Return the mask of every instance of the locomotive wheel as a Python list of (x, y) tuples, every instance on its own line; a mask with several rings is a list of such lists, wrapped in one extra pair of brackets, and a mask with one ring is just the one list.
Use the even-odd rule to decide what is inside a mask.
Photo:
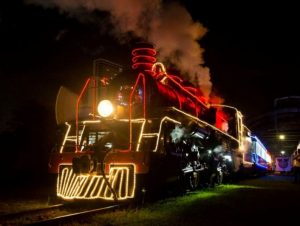
[(214, 186), (219, 185), (223, 183), (223, 173), (221, 172), (215, 172), (217, 173), (212, 173), (210, 177), (210, 187), (216, 187)]
[(83, 155), (85, 156), (80, 157), (80, 167), (81, 173), (90, 173), (93, 168), (94, 168), (94, 162), (92, 161), (90, 156), (88, 155)]
[(209, 187), (213, 187), (211, 188), (215, 187), (216, 183), (216, 176), (217, 178), (216, 173), (212, 173), (210, 174)]
[(133, 200), (132, 199), (132, 203), (136, 209), (144, 206), (145, 203), (149, 202), (149, 201), (151, 198), (151, 190), (149, 190), (149, 187), (147, 182), (149, 181), (148, 176), (149, 175), (142, 175), (138, 174), (137, 176), (136, 174), (136, 181), (135, 196)]
[(200, 176), (199, 173), (195, 172), (194, 172), (188, 175), (188, 187), (192, 190), (196, 190), (198, 188), (200, 180)]
[(223, 183), (223, 174), (224, 173), (220, 172), (216, 174), (216, 178), (215, 178), (217, 186), (218, 185), (219, 185)]

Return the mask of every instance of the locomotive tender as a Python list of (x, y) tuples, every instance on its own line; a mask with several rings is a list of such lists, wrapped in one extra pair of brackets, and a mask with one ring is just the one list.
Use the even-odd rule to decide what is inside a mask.
[(94, 75), (86, 81), (80, 94), (76, 96), (68, 94), (65, 88), (61, 88), (58, 94), (56, 105), (57, 123), (65, 125), (65, 134), (61, 145), (56, 153), (52, 153), (49, 164), (49, 172), (56, 176), (56, 195), (64, 200), (83, 199), (97, 199), (117, 201), (122, 200), (132, 200), (146, 193), (161, 193), (165, 188), (180, 191), (193, 190), (205, 185), (221, 184), (223, 180), (229, 180), (242, 168), (252, 167), (253, 163), (245, 159), (250, 150), (251, 144), (250, 132), (243, 123), (243, 117), (240, 111), (234, 107), (214, 104), (204, 98), (200, 89), (183, 80), (180, 76), (169, 74), (163, 64), (155, 61), (156, 52), (151, 44), (141, 43), (139, 47), (132, 51), (132, 68), (126, 72), (121, 66), (105, 60), (99, 60), (94, 66)]

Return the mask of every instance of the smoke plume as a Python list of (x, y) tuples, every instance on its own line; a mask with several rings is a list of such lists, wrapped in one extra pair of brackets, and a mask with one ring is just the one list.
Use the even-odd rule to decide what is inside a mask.
[(129, 33), (153, 43), (159, 52), (158, 59), (163, 62), (166, 61), (175, 65), (186, 77), (191, 82), (200, 87), (206, 98), (208, 98), (211, 91), (212, 85), (210, 78), (209, 68), (203, 66), (204, 62), (202, 55), (203, 51), (198, 42), (205, 34), (207, 30), (203, 25), (198, 22), (193, 21), (192, 17), (185, 8), (178, 3), (165, 3), (161, 0), (25, 0), (29, 3), (41, 5), (48, 8), (58, 8), (61, 12), (69, 14), (73, 16), (79, 16), (76, 12), (84, 10), (89, 12), (93, 12), (97, 10), (109, 12), (111, 21), (114, 26), (114, 36), (120, 38)]

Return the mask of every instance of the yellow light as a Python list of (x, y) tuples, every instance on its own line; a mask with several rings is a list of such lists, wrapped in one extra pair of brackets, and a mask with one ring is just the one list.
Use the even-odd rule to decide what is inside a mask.
[(66, 141), (68, 141), (74, 143), (75, 146), (76, 144), (76, 140), (77, 142), (76, 136), (69, 135), (69, 134), (71, 130), (71, 125), (66, 122), (65, 123), (66, 127), (67, 125), (67, 130), (65, 135), (64, 138), (62, 145), (60, 149), (60, 153), (63, 153), (63, 150), (65, 146)]
[[(61, 168), (60, 173), (57, 179), (57, 196), (62, 198), (66, 200), (79, 199), (97, 199), (114, 200), (114, 197), (107, 184), (106, 184), (102, 175), (77, 175), (73, 172), (71, 164), (61, 164), (59, 167)], [(109, 174), (105, 176), (115, 191), (117, 195), (117, 200), (124, 200), (130, 198), (134, 198), (135, 194), (136, 184), (136, 167), (134, 163), (123, 163), (121, 164), (110, 164), (110, 169)]]
[(102, 100), (98, 105), (97, 109), (100, 116), (105, 117), (106, 117), (110, 116), (113, 112), (114, 109), (112, 103), (108, 100)]
[(151, 71), (154, 72), (155, 72), (156, 68), (159, 66), (163, 73), (166, 73), (166, 70), (164, 64), (160, 62), (157, 62), (153, 64)]
[(63, 151), (64, 146), (67, 140), (67, 138), (71, 128), (71, 125), (66, 122), (64, 123), (66, 124), (68, 128), (67, 127), (67, 131), (64, 137), (64, 139), (62, 145), (60, 149), (60, 153), (64, 152)]
[(280, 133), (279, 138), (280, 140), (284, 140), (285, 139), (285, 135), (281, 134)]

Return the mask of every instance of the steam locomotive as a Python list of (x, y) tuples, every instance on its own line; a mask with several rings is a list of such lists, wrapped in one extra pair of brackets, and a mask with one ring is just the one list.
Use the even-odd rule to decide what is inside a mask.
[[(203, 186), (212, 186), (230, 180), (242, 170), (253, 168), (254, 162), (246, 156), (257, 155), (253, 149), (250, 130), (243, 124), (243, 116), (239, 110), (231, 106), (213, 104), (203, 96), (200, 89), (195, 87), (177, 75), (167, 72), (163, 64), (156, 61), (156, 52), (152, 45), (146, 43), (142, 43), (132, 51), (132, 67), (125, 71), (122, 66), (100, 58), (94, 62), (94, 75), (87, 79), (79, 95), (73, 94), (62, 86), (58, 92), (56, 104), (56, 117), (58, 125), (64, 125), (64, 137), (57, 151), (51, 154), (48, 171), (56, 177), (56, 196), (65, 200), (97, 199), (114, 201), (127, 200), (134, 200), (146, 194), (157, 194), (169, 189), (175, 191), (184, 192), (188, 190), (194, 190)], [(265, 153), (261, 158), (261, 165), (268, 165), (268, 160)]]

